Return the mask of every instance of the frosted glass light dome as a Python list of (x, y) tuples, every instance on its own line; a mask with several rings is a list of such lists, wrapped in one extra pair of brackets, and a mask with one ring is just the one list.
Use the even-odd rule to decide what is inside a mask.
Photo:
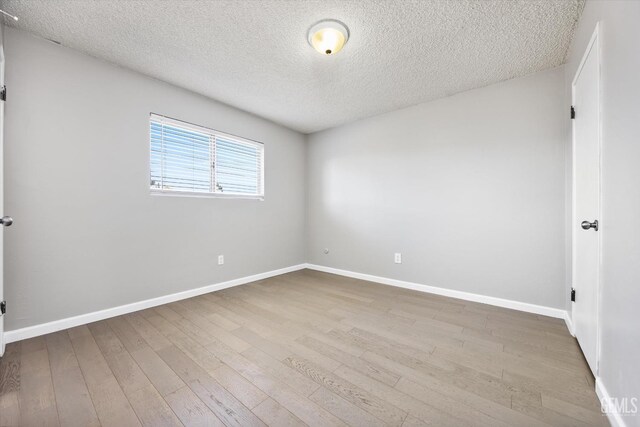
[(348, 28), (342, 23), (336, 20), (324, 20), (315, 24), (309, 29), (308, 36), (309, 43), (315, 50), (324, 55), (331, 55), (340, 51), (348, 40), (349, 36)]

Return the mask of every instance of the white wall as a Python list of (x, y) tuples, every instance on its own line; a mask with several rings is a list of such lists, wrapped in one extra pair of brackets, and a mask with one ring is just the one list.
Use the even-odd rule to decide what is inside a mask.
[[(564, 173), (567, 108), (564, 104), (564, 69), (551, 70), (360, 121), (310, 136), (307, 161), (309, 233), (307, 250), (309, 262), (335, 268), (557, 308), (565, 308)], [(393, 252), (402, 252), (403, 264), (393, 262)], [(323, 247), (331, 251), (325, 256)]]
[[(640, 15), (640, 1), (589, 1), (585, 8), (572, 45), (566, 67), (566, 81), (568, 90), (597, 22), (601, 22), (600, 37), (602, 52), (601, 66), (602, 132), (602, 210), (601, 227), (602, 249), (601, 318), (602, 344), (599, 377), (610, 395), (619, 398), (640, 398), (640, 309), (640, 229), (637, 224), (640, 217), (640, 29), (638, 22)], [(640, 415), (623, 418), (628, 425), (640, 426)]]
[[(8, 98), (6, 106), (5, 152), (5, 213), (14, 216), (15, 224), (5, 231), (5, 297), (10, 302), (5, 325), (7, 331), (302, 263), (305, 259), (305, 136), (272, 123), (192, 93), (90, 57), (13, 29), (5, 28)], [(266, 165), (266, 196), (265, 201), (151, 196), (149, 192), (149, 161), (148, 118), (151, 111), (264, 142)], [(225, 266), (217, 266), (217, 254), (225, 254)]]

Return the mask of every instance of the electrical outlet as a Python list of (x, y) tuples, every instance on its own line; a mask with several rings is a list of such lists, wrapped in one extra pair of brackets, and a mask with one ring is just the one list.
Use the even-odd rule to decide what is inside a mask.
[(402, 257), (401, 253), (395, 253), (394, 256), (394, 262), (397, 264), (401, 264), (402, 262)]
[(224, 255), (219, 255), (218, 258), (218, 265), (223, 265), (224, 263)]

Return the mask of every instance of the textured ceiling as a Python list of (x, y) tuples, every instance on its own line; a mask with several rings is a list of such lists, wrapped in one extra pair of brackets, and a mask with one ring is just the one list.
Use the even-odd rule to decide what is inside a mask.
[[(305, 133), (309, 133), (385, 112), (563, 64), (583, 4), (583, 0), (475, 1), (368, 1), (364, 0), (280, 1), (161, 1), (157, 0), (131, 1), (48, 1), (2, 0), (2, 8), (21, 17), (18, 22), (5, 22), (78, 50), (202, 94)], [(321, 56), (308, 45), (305, 33), (314, 22), (325, 18), (339, 19), (349, 26), (351, 38), (343, 50), (334, 56)]]

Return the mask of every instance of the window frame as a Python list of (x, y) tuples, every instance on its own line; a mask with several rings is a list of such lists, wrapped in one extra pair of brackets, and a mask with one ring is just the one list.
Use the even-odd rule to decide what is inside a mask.
[[(236, 199), (247, 199), (264, 201), (265, 195), (265, 144), (259, 141), (254, 140), (214, 129), (164, 115), (151, 112), (148, 119), (147, 126), (147, 131), (148, 135), (147, 140), (148, 169), (147, 182), (149, 187), (150, 195), (155, 196), (205, 198)], [(185, 129), (208, 134), (242, 144), (258, 147), (260, 153), (259, 190), (258, 194), (229, 193), (221, 192), (203, 192), (195, 191), (154, 188), (150, 186), (151, 170), (151, 123), (156, 120), (166, 120), (169, 124), (173, 123), (177, 127), (184, 126)], [(210, 144), (210, 156), (214, 154), (211, 150), (211, 145), (215, 146), (215, 138), (213, 144)], [(214, 162), (217, 168), (217, 163)]]

